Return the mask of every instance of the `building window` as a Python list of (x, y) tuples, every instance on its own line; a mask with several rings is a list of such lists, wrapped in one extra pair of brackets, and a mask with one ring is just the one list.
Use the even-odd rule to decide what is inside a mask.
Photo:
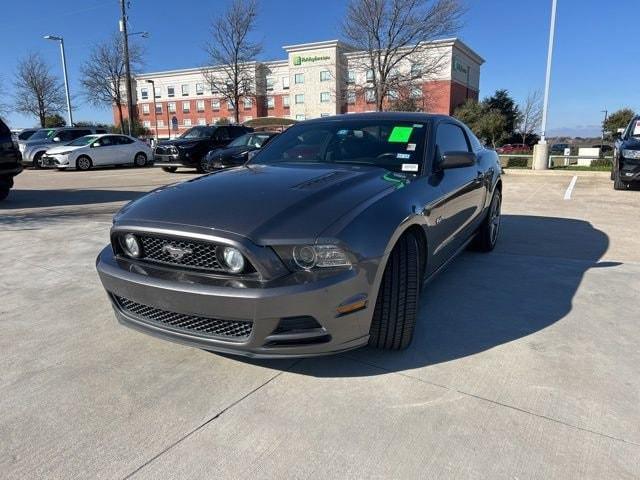
[(159, 128), (163, 128), (164, 126), (164, 121), (159, 119), (157, 121), (157, 125)]
[(306, 118), (304, 114), (297, 114), (296, 116), (296, 120), (301, 121), (306, 119), (304, 118)]
[(190, 103), (189, 101), (186, 101), (182, 102), (182, 109), (183, 113), (189, 113), (190, 111)]
[(233, 102), (233, 100), (228, 100), (227, 103), (228, 106), (227, 107), (228, 110), (231, 111), (235, 110), (235, 106)]
[(149, 104), (143, 104), (142, 106), (142, 110), (143, 114), (149, 114), (150, 108), (149, 109)]
[(375, 96), (375, 91), (372, 89), (368, 89), (366, 90), (365, 91), (365, 101), (368, 103), (374, 103), (376, 99)]
[(356, 80), (356, 75), (354, 70), (348, 70), (347, 77), (347, 83), (350, 84), (354, 84)]
[(169, 102), (168, 105), (168, 112), (171, 113), (175, 113), (176, 111), (176, 103), (174, 102)]
[(320, 72), (320, 81), (330, 81), (331, 79), (331, 72), (328, 70), (323, 70), (321, 71)]
[(290, 106), (290, 99), (289, 95), (286, 95), (282, 97), (283, 107), (285, 108), (289, 108)]
[(304, 102), (304, 94), (296, 94), (295, 97), (295, 103), (298, 104), (303, 104)]
[(148, 89), (146, 88), (141, 88), (141, 99), (143, 100), (147, 100), (148, 98)]
[(285, 90), (289, 89), (290, 83), (290, 77), (288, 76), (284, 77), (282, 77), (282, 88)]
[(251, 98), (244, 98), (243, 103), (244, 101), (244, 109), (247, 110), (251, 110), (253, 105), (253, 102)]
[(207, 122), (206, 124), (206, 119), (204, 118), (199, 118), (198, 121), (198, 125), (202, 126), (206, 126)]
[(197, 83), (196, 86), (196, 95), (203, 95), (204, 91), (204, 84), (200, 83)]
[(422, 89), (419, 87), (413, 87), (411, 90), (410, 94), (411, 98), (415, 98), (414, 99), (423, 97), (422, 96)]
[(154, 90), (155, 94), (155, 98), (160, 98), (161, 96), (161, 87), (155, 87)]
[(330, 92), (321, 92), (320, 95), (320, 102), (322, 103), (326, 103), (330, 102)]
[(186, 127), (190, 127), (192, 126), (192, 122), (191, 119), (185, 118), (183, 121), (183, 125)]
[(155, 109), (155, 113), (158, 114), (162, 114), (162, 104), (156, 104)]
[(143, 126), (146, 128), (150, 128), (151, 126), (151, 122), (148, 120), (144, 120), (143, 122)]
[(188, 96), (189, 94), (189, 85), (185, 84), (184, 83), (181, 87), (182, 96)]
[(374, 78), (374, 73), (372, 69), (368, 69), (366, 73), (366, 81), (369, 82), (373, 82)]
[(167, 96), (170, 97), (174, 97), (175, 95), (175, 87), (173, 86), (168, 86), (167, 89)]
[(204, 112), (205, 108), (205, 105), (204, 100), (197, 100), (196, 105), (198, 113), (199, 112)]
[(304, 74), (302, 73), (298, 73), (294, 75), (294, 83), (297, 84), (304, 84)]
[(387, 95), (389, 100), (398, 100), (399, 96), (398, 91), (396, 90), (389, 90)]
[(274, 89), (275, 79), (272, 77), (267, 77), (266, 80), (266, 87), (267, 91), (271, 91)]
[(266, 99), (266, 104), (268, 109), (273, 109), (275, 106), (275, 101), (273, 96), (268, 96)]
[(355, 104), (356, 102), (356, 95), (355, 91), (348, 91), (347, 94), (347, 103), (350, 104)]
[(220, 100), (218, 99), (212, 99), (211, 102), (211, 107), (213, 111), (219, 111), (220, 109)]

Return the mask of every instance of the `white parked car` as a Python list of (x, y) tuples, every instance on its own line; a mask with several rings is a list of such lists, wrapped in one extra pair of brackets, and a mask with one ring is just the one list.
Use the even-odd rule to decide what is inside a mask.
[(67, 144), (48, 149), (42, 157), (42, 166), (45, 167), (62, 169), (73, 168), (80, 170), (87, 170), (97, 166), (128, 164), (144, 168), (153, 157), (152, 151), (146, 143), (126, 135), (114, 134), (97, 134), (95, 135), (88, 135), (78, 138)]

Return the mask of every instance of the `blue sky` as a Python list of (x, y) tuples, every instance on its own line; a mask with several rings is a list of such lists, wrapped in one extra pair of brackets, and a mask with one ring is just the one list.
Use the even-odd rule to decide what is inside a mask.
[[(610, 111), (626, 106), (640, 110), (637, 81), (640, 76), (640, 62), (636, 62), (638, 49), (626, 19), (640, 19), (640, 0), (619, 0), (606, 4), (593, 0), (559, 0), (549, 119), (549, 134), (597, 135), (605, 107)], [(19, 2), (4, 2), (0, 24), (0, 73), (6, 102), (11, 100), (13, 76), (18, 59), (30, 52), (39, 51), (58, 74), (61, 69), (57, 43), (43, 40), (41, 36), (50, 32), (65, 37), (72, 94), (76, 96), (74, 115), (75, 120), (112, 121), (110, 109), (97, 109), (81, 102), (78, 72), (91, 44), (105, 39), (118, 28), (119, 0), (30, 0)], [(530, 91), (543, 88), (551, 0), (467, 0), (468, 12), (459, 37), (487, 60), (481, 71), (481, 96), (485, 96), (500, 88), (507, 88), (518, 101)], [(207, 39), (209, 21), (227, 4), (227, 0), (131, 0), (130, 23), (133, 31), (148, 30), (152, 37), (141, 41), (146, 48), (145, 71), (201, 66), (207, 60), (202, 46)], [(263, 59), (285, 58), (281, 45), (339, 38), (339, 23), (345, 9), (346, 0), (262, 0), (256, 37), (264, 41)], [(34, 119), (11, 113), (7, 116), (12, 127), (29, 126), (35, 123)]]

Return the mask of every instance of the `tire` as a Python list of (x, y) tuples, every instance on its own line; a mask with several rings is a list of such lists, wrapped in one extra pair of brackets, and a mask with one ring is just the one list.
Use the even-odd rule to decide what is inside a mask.
[(91, 169), (93, 165), (91, 160), (88, 156), (84, 155), (81, 156), (76, 159), (76, 169), (82, 171), (87, 171)]
[(177, 171), (177, 167), (162, 167), (162, 169), (164, 172), (171, 173), (175, 173)]
[(628, 187), (628, 183), (625, 182), (621, 180), (619, 170), (617, 170), (614, 174), (614, 190), (626, 190)]
[(34, 169), (41, 169), (43, 168), (41, 162), (44, 152), (39, 152), (34, 155), (32, 167)]
[(412, 340), (417, 316), (421, 282), (420, 253), (418, 242), (414, 235), (406, 234), (401, 237), (390, 254), (379, 289), (370, 330), (369, 345), (373, 347), (388, 350), (402, 350), (409, 346)]
[(482, 252), (490, 252), (495, 248), (500, 231), (501, 209), (501, 191), (496, 189), (493, 196), (487, 215), (477, 232), (474, 244), (475, 249)]
[(212, 167), (210, 162), (208, 161), (206, 156), (200, 160), (199, 165), (198, 172), (201, 173), (210, 173), (214, 171)]
[(134, 158), (134, 166), (140, 168), (147, 166), (147, 157), (144, 153), (140, 152), (137, 152)]

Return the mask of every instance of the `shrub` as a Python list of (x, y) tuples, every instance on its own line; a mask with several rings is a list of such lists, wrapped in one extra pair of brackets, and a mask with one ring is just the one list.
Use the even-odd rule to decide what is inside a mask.
[(611, 159), (595, 159), (597, 160), (592, 160), (590, 166), (593, 167), (611, 168), (612, 167), (612, 163)]
[(526, 168), (528, 165), (528, 158), (518, 157), (512, 157), (507, 159), (507, 168), (511, 167), (522, 168)]

